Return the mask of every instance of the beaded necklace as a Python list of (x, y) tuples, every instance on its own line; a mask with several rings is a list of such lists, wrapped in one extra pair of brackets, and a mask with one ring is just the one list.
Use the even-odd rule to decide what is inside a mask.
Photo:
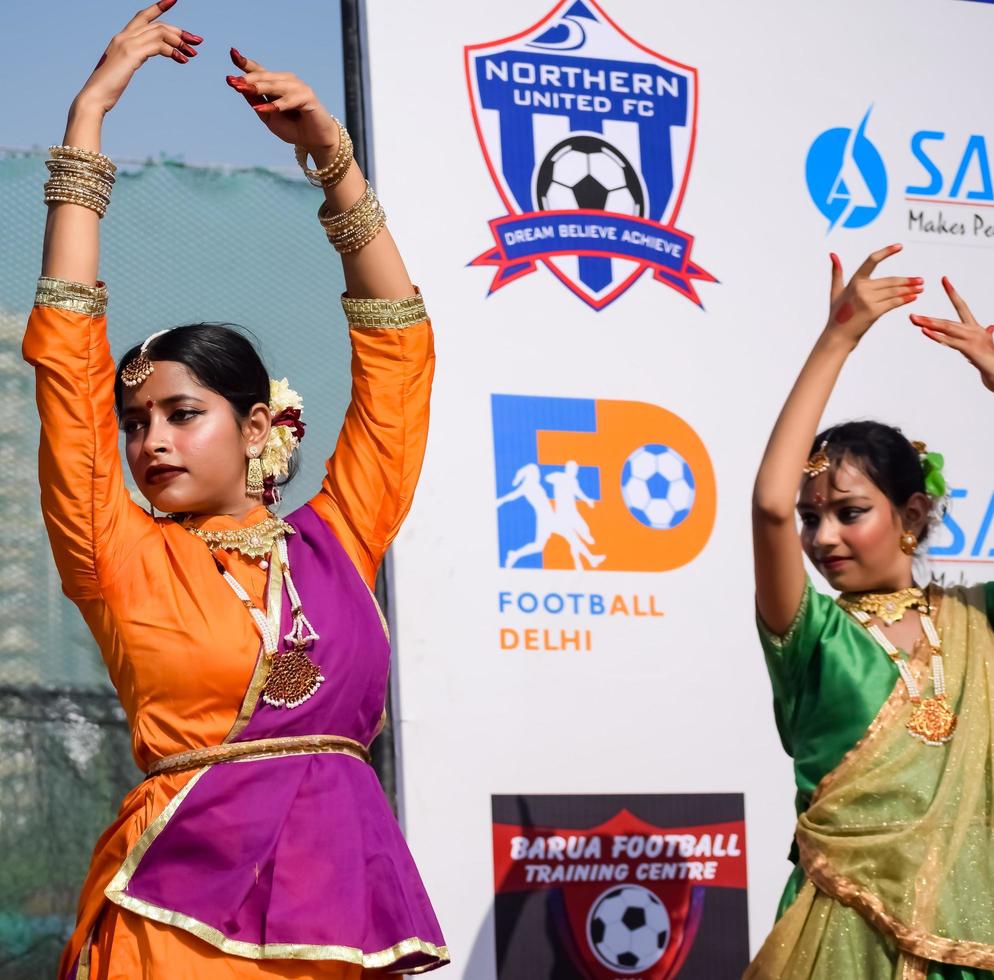
[(250, 558), (261, 558), (260, 566), (267, 569), (274, 552), (279, 563), (291, 604), (292, 626), (284, 638), (289, 648), (280, 654), (278, 632), (274, 630), (266, 614), (256, 606), (243, 587), (231, 573), (222, 569), (224, 580), (249, 612), (260, 634), (268, 673), (262, 693), (262, 700), (273, 707), (293, 709), (310, 698), (325, 679), (319, 666), (313, 662), (306, 652), (307, 645), (320, 638), (304, 613), (300, 597), (292, 578), (286, 536), (295, 533), (293, 527), (275, 515), (269, 514), (264, 520), (250, 527), (231, 530), (204, 530), (185, 525), (186, 530), (203, 541), (211, 551), (218, 550), (236, 551)]
[[(949, 741), (955, 731), (957, 718), (947, 703), (941, 641), (933, 620), (933, 606), (922, 590), (914, 588), (891, 594), (841, 595), (837, 603), (863, 625), (897, 667), (908, 693), (909, 700), (913, 706), (911, 716), (906, 727), (911, 735), (928, 745), (937, 746)], [(876, 624), (871, 622), (872, 615), (876, 614), (888, 625), (900, 620), (909, 607), (919, 610), (922, 628), (931, 650), (931, 672), (934, 695), (930, 698), (923, 698), (909, 665), (898, 649)]]

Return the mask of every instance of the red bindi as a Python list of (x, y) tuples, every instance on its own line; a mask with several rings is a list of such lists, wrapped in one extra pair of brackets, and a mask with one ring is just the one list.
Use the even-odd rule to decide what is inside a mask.
[(146, 407), (149, 411), (150, 410), (154, 407), (155, 403), (153, 399), (148, 399), (146, 402)]
[(816, 492), (814, 496), (814, 502), (819, 505), (825, 504), (825, 497), (821, 492)]

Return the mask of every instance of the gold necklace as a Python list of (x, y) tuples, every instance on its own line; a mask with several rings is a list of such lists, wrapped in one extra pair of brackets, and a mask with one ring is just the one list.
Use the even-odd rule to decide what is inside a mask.
[[(918, 607), (923, 631), (931, 649), (931, 669), (933, 688), (933, 698), (923, 698), (908, 662), (900, 656), (900, 652), (879, 627), (871, 622), (871, 610), (864, 608), (858, 600), (850, 600), (845, 604), (840, 596), (838, 603), (867, 629), (895, 664), (906, 687), (912, 711), (906, 726), (911, 735), (928, 745), (937, 746), (949, 741), (956, 729), (957, 717), (947, 703), (941, 641), (932, 618), (933, 605), (923, 593)], [(891, 596), (867, 596), (871, 599), (889, 599)], [(898, 615), (898, 620), (910, 605), (903, 608)], [(910, 592), (919, 590), (903, 590), (899, 595)]]
[(223, 578), (249, 612), (262, 638), (263, 653), (268, 669), (265, 683), (261, 693), (262, 700), (273, 707), (292, 709), (309, 699), (325, 680), (320, 668), (307, 653), (307, 647), (320, 638), (305, 615), (300, 597), (292, 578), (286, 536), (297, 532), (292, 526), (275, 515), (270, 514), (262, 521), (249, 527), (232, 530), (205, 530), (183, 525), (190, 533), (204, 541), (210, 550), (220, 549), (239, 552), (250, 558), (263, 558), (259, 565), (268, 569), (268, 558), (274, 550), (291, 604), (291, 630), (283, 638), (289, 648), (280, 653), (278, 631), (273, 629), (267, 617), (255, 604), (244, 588), (228, 570), (222, 570)]
[(231, 529), (205, 530), (184, 524), (185, 529), (206, 543), (210, 550), (218, 550), (237, 551), (249, 558), (267, 558), (278, 540), (295, 532), (292, 526), (275, 515), (269, 514), (266, 518), (254, 525), (245, 528)]
[(922, 589), (914, 586), (892, 593), (845, 593), (837, 599), (838, 604), (848, 612), (861, 611), (871, 616), (875, 615), (888, 626), (901, 620), (908, 609), (928, 610), (929, 604)]

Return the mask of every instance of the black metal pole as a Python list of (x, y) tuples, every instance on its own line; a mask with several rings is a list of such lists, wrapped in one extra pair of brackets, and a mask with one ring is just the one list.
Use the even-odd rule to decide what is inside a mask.
[[(345, 106), (345, 122), (353, 141), (355, 158), (368, 179), (373, 182), (373, 158), (369, 119), (364, 0), (341, 0), (341, 12)], [(396, 812), (396, 761), (392, 714), (391, 686), (387, 687), (386, 721), (383, 731), (373, 744), (371, 751), (374, 768), (393, 807)], [(385, 615), (388, 615), (389, 597), (387, 578), (381, 569), (376, 582), (375, 594)]]
[(355, 158), (368, 179), (372, 182), (372, 151), (368, 120), (368, 78), (366, 53), (365, 0), (341, 0), (341, 15), (343, 50), (343, 68), (346, 115), (345, 122), (353, 140)]

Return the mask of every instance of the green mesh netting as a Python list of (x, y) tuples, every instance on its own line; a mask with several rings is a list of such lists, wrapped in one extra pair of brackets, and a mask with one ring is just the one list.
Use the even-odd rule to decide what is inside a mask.
[[(75, 608), (62, 596), (39, 510), (36, 462), (38, 432), (31, 371), (20, 358), (20, 342), (39, 270), (45, 215), (41, 187), (47, 175), (43, 154), (0, 152), (0, 211), (4, 216), (5, 261), (0, 265), (0, 517), (5, 535), (0, 590), (0, 979), (30, 980), (53, 975), (60, 948), (73, 923), (77, 893), (96, 838), (113, 818), (123, 794), (142, 777), (132, 762), (124, 719), (91, 638)], [(192, 168), (168, 162), (121, 167), (111, 209), (102, 226), (101, 276), (110, 289), (109, 330), (115, 356), (162, 327), (199, 320), (233, 321), (254, 332), (273, 376), (287, 376), (304, 398), (308, 427), (300, 473), (285, 493), (284, 513), (306, 500), (317, 488), (347, 404), (350, 385), (348, 335), (338, 299), (344, 287), (340, 264), (315, 219), (322, 194), (301, 180), (265, 171)]]

